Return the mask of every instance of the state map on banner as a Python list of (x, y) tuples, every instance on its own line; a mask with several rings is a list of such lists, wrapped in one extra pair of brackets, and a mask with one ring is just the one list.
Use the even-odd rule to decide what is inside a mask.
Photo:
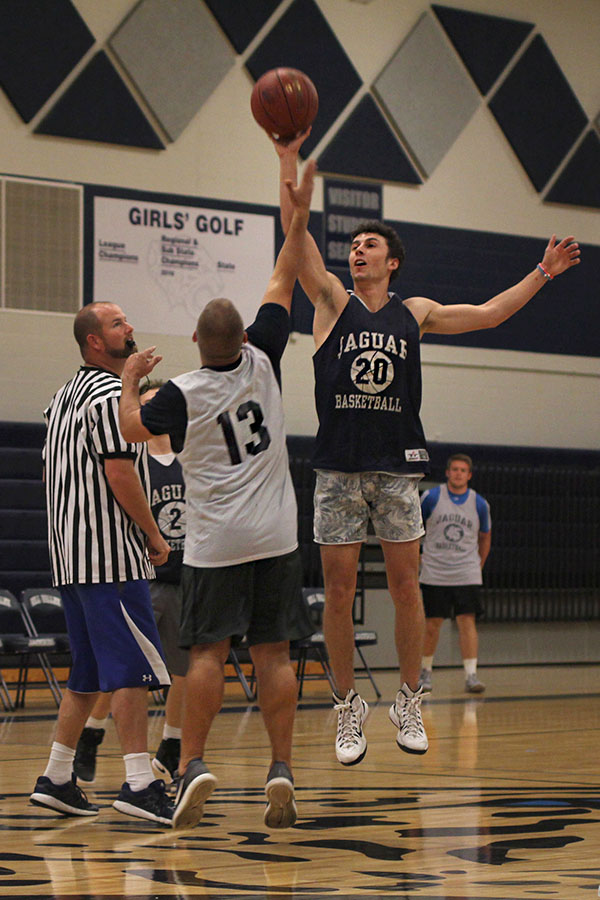
[(131, 322), (140, 331), (177, 335), (192, 335), (198, 316), (206, 304), (215, 297), (227, 297), (236, 305), (246, 326), (253, 322), (274, 267), (275, 233), (273, 216), (227, 210), (95, 196), (94, 204), (94, 300), (111, 301), (121, 306)]

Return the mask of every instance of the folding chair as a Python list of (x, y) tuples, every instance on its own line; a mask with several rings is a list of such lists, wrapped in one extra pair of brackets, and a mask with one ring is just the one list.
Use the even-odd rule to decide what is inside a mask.
[[(57, 694), (52, 670), (45, 653), (55, 651), (56, 643), (53, 638), (29, 634), (21, 605), (12, 592), (5, 589), (0, 589), (0, 669), (17, 669), (16, 696), (13, 704), (4, 675), (0, 675), (0, 695), (5, 709), (24, 707), (27, 687), (39, 687), (48, 685), (58, 706), (61, 694)], [(29, 671), (32, 660), (35, 660), (44, 675), (45, 683), (32, 683), (28, 681)]]
[(25, 589), (21, 592), (20, 601), (22, 611), (28, 633), (32, 636), (50, 638), (54, 640), (55, 647), (47, 652), (47, 656), (50, 667), (50, 677), (52, 682), (55, 699), (59, 702), (62, 697), (62, 690), (56, 677), (52, 663), (58, 668), (70, 668), (72, 662), (68, 632), (61, 596), (58, 589), (41, 587)]
[[(329, 662), (323, 634), (321, 629), (309, 637), (292, 643), (298, 661), (297, 668), (297, 676), (299, 683), (299, 696), (301, 698), (304, 680), (326, 678), (334, 691), (335, 685)], [(355, 678), (369, 678), (378, 699), (382, 697), (361, 647), (378, 644), (378, 637), (376, 632), (362, 629), (355, 631), (354, 639), (355, 647), (362, 664), (361, 668), (355, 670)], [(303, 598), (309, 609), (312, 620), (317, 627), (322, 626), (322, 618), (325, 602), (325, 596), (322, 588), (303, 588)], [(306, 663), (311, 659), (320, 663), (323, 673), (306, 673)]]

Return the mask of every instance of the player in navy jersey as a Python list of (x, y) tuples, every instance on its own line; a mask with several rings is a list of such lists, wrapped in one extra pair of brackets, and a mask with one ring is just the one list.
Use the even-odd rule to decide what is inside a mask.
[[(400, 667), (400, 688), (388, 715), (397, 729), (396, 744), (407, 753), (424, 753), (429, 747), (420, 712), (422, 693), (419, 684), (425, 625), (418, 584), (419, 542), (423, 532), (417, 482), (428, 470), (428, 456), (419, 414), (421, 395), (419, 339), (425, 332), (450, 334), (495, 327), (525, 306), (547, 281), (579, 262), (579, 248), (571, 235), (558, 242), (554, 234), (547, 244), (541, 263), (516, 284), (480, 305), (443, 305), (421, 295), (402, 300), (388, 288), (403, 263), (404, 251), (396, 231), (379, 221), (362, 222), (351, 235), (349, 265), (354, 287), (350, 293), (335, 275), (327, 271), (316, 242), (308, 232), (299, 281), (314, 306), (315, 392), (319, 426), (316, 443), (315, 539), (321, 546), (325, 591), (324, 632), (336, 686), (333, 700), (338, 713), (336, 756), (343, 765), (357, 764), (368, 749), (363, 727), (369, 708), (354, 689), (354, 632), (352, 616), (360, 551), (370, 518), (382, 546), (390, 592), (396, 611), (395, 637)], [(281, 186), (296, 180), (298, 151), (311, 130), (286, 145), (273, 141), (280, 163)], [(286, 233), (292, 213), (287, 190), (281, 190), (281, 218)]]
[[(186, 522), (185, 487), (181, 465), (171, 447), (169, 435), (155, 435), (148, 443), (148, 462), (150, 481), (150, 506), (160, 531), (172, 550), (166, 563), (155, 568), (155, 579), (149, 582), (152, 605), (167, 666), (171, 679), (165, 706), (165, 721), (161, 741), (152, 763), (155, 770), (168, 782), (173, 780), (179, 765), (184, 684), (188, 666), (188, 652), (180, 648), (178, 638), (182, 604), (181, 581)], [(164, 383), (158, 380), (147, 382), (140, 387), (141, 404), (152, 400)]]
[(140, 407), (138, 388), (140, 377), (149, 374), (159, 360), (151, 348), (130, 358), (125, 368), (120, 406), (120, 426), (129, 439), (148, 440), (153, 434), (168, 433), (181, 461), (185, 479), (187, 520), (182, 581), (184, 600), (179, 645), (190, 648), (190, 662), (186, 678), (178, 789), (173, 827), (196, 825), (216, 781), (203, 759), (210, 727), (222, 704), (225, 665), (231, 645), (246, 635), (257, 677), (259, 702), (273, 753), (266, 785), (267, 804), (263, 822), (272, 829), (292, 826), (296, 817), (292, 765), (292, 736), (297, 697), (297, 680), (289, 657), (289, 641), (310, 634), (314, 630), (301, 598), (302, 572), (297, 539), (297, 506), (289, 469), (279, 379), (280, 359), (288, 339), (291, 298), (303, 250), (313, 184), (314, 163), (310, 163), (299, 188), (291, 188), (292, 221), (256, 319), (245, 332), (239, 313), (230, 301), (220, 297), (209, 302), (200, 315), (194, 336), (199, 348), (201, 368), (170, 380), (150, 402)]
[(425, 491), (421, 499), (421, 507), (426, 530), (422, 549), (420, 579), (426, 619), (426, 628), (420, 684), (428, 692), (432, 686), (432, 666), (442, 624), (445, 618), (455, 617), (459, 634), (459, 644), (465, 672), (465, 690), (470, 693), (482, 693), (486, 688), (477, 675), (478, 638), (475, 620), (484, 613), (480, 595), (482, 571), (491, 547), (491, 518), (489, 505), (484, 498), (469, 487), (473, 469), (471, 457), (462, 453), (456, 453), (449, 457), (446, 468), (447, 483)]

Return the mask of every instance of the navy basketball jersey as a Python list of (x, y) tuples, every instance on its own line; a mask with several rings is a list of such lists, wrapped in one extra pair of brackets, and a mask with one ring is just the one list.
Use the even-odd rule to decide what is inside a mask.
[(156, 580), (179, 584), (181, 578), (185, 533), (185, 489), (181, 465), (175, 457), (166, 464), (163, 457), (155, 457), (149, 454), (148, 463), (150, 478), (150, 504), (153, 516), (163, 537), (172, 549), (165, 565), (155, 567)]
[(314, 354), (315, 396), (319, 424), (314, 461), (315, 468), (349, 472), (374, 471), (408, 474), (426, 474), (429, 470), (425, 438), (419, 416), (421, 401), (420, 335), (418, 323), (396, 294), (391, 293), (388, 303), (377, 312), (371, 312), (353, 293), (325, 342)]

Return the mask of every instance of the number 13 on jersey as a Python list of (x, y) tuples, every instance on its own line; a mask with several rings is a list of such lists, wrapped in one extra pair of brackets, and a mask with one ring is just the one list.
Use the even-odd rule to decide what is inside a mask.
[(263, 423), (264, 417), (260, 405), (252, 399), (241, 404), (235, 411), (224, 411), (217, 418), (217, 422), (221, 427), (232, 465), (240, 464), (244, 455), (254, 456), (267, 449), (271, 441), (267, 427)]

